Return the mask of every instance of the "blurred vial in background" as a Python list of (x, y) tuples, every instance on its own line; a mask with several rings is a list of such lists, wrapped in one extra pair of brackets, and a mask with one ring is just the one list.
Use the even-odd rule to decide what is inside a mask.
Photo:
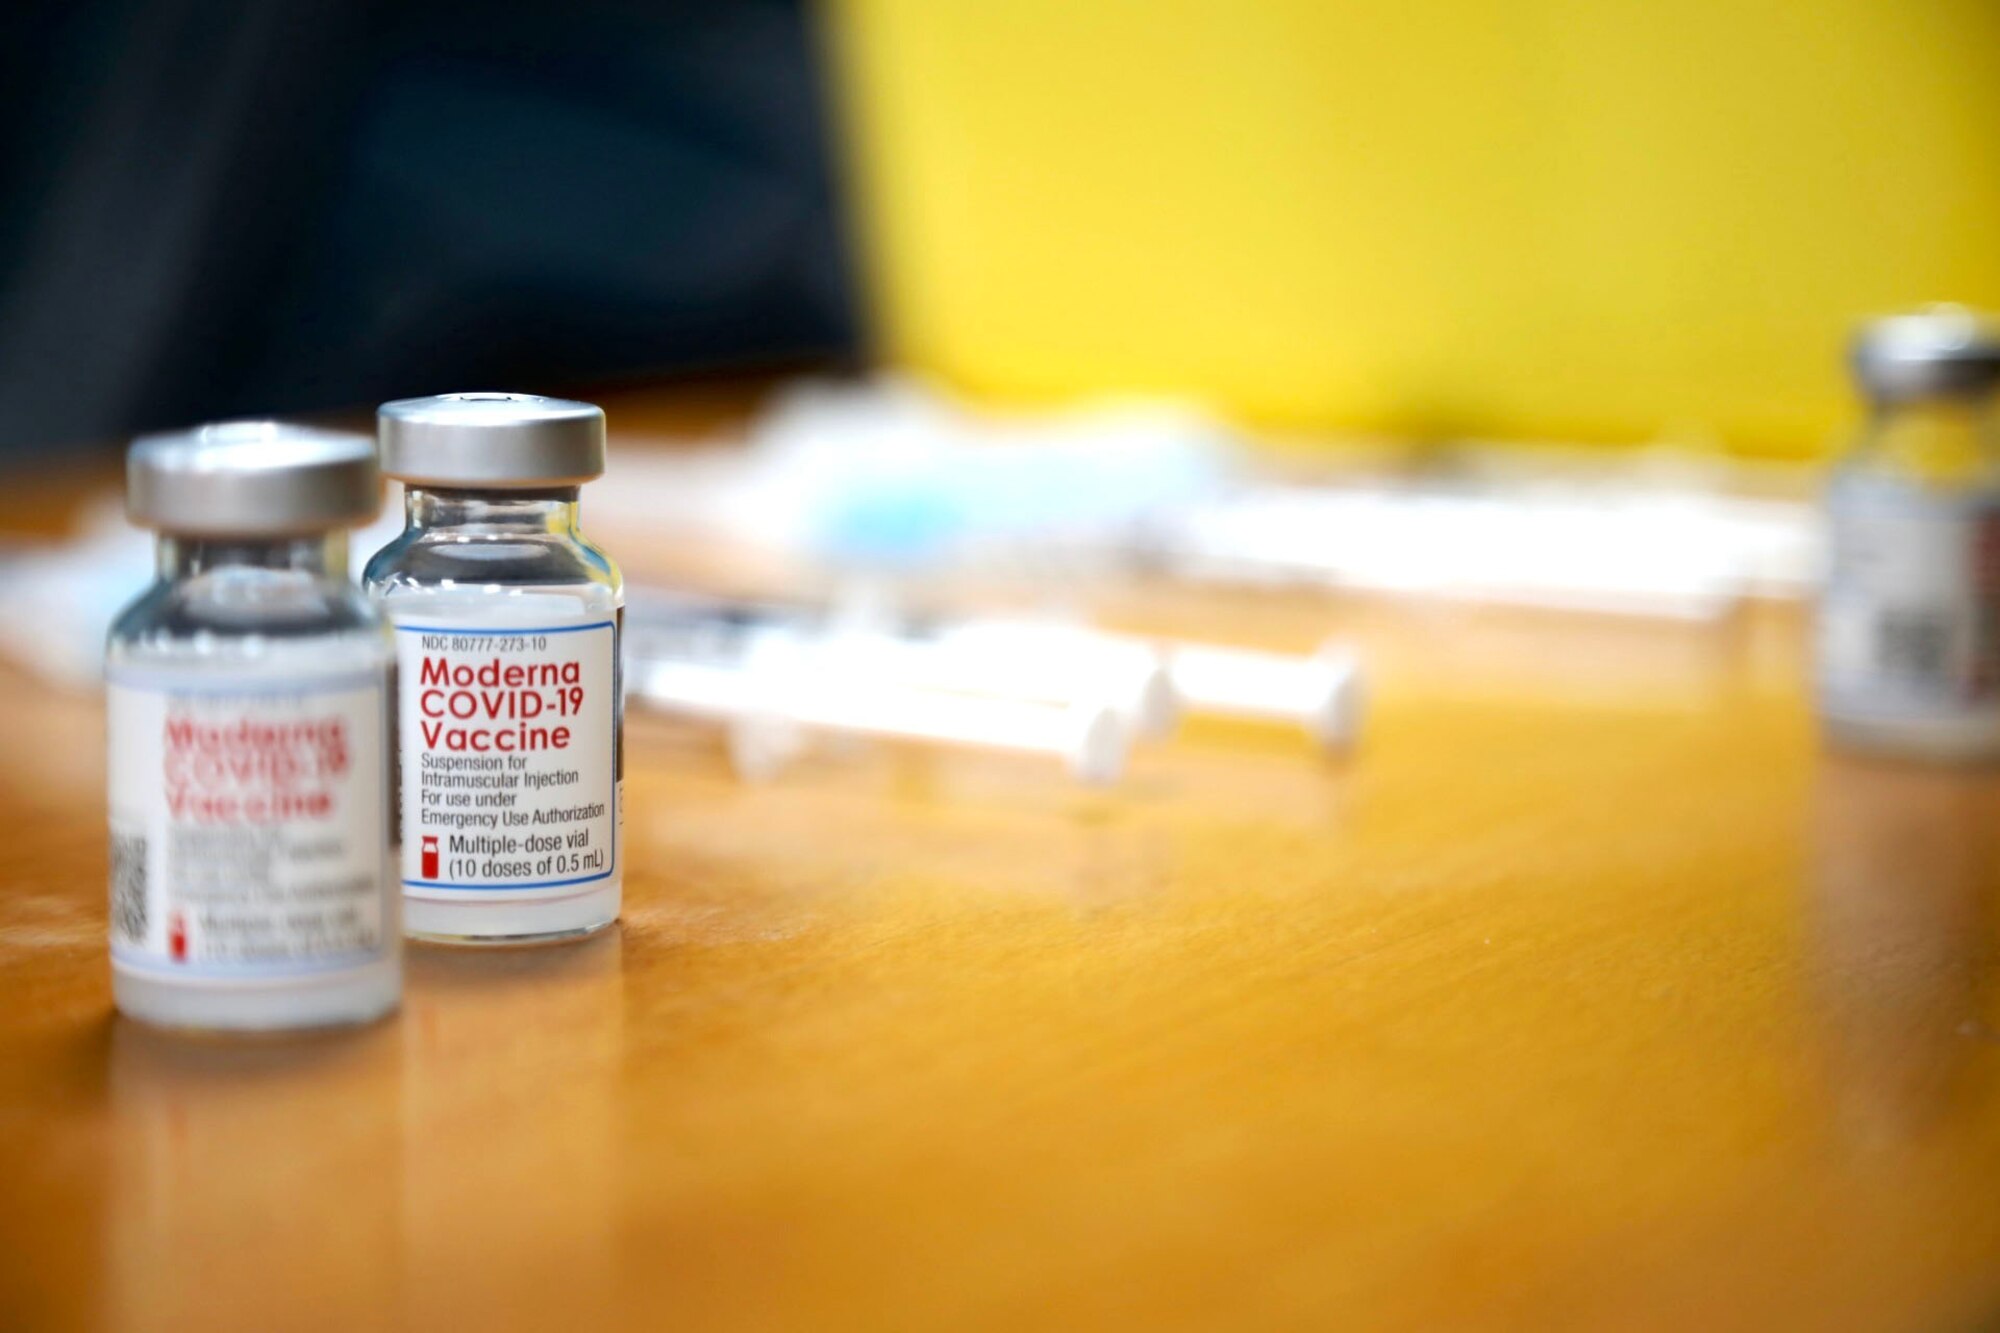
[(1827, 493), (1829, 566), (1817, 624), (1818, 704), (1828, 738), (1843, 747), (1946, 760), (1976, 760), (2000, 754), (2000, 429), (1995, 420), (1995, 390), (2000, 384), (2000, 327), (1960, 306), (1940, 306), (1870, 322), (1853, 346), (1852, 367), (1869, 405), (1868, 421), (1855, 447), (1836, 469)]
[(129, 455), (128, 511), (135, 523), (158, 530), (158, 578), (116, 618), (107, 647), (112, 963), (117, 1009), (160, 1026), (206, 1029), (284, 1029), (364, 1022), (393, 1010), (401, 993), (399, 898), (388, 872), (387, 686), (391, 650), (380, 617), (348, 577), (348, 528), (372, 519), (380, 504), (374, 445), (367, 438), (262, 422), (236, 422), (141, 439)]

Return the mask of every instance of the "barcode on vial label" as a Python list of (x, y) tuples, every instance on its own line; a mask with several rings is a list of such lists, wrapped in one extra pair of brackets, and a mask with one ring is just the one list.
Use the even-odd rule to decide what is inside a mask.
[(1877, 613), (1875, 655), (1878, 669), (1891, 676), (1928, 682), (1940, 680), (1951, 674), (1955, 618), (1936, 610), (1886, 608)]
[(141, 943), (147, 938), (148, 924), (147, 839), (142, 835), (127, 835), (113, 832), (110, 839), (111, 924), (115, 938), (132, 943)]

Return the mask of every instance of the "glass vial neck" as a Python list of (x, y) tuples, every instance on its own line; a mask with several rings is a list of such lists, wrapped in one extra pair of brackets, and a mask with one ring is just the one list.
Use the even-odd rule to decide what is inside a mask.
[(156, 565), (159, 576), (168, 579), (191, 578), (230, 568), (306, 574), (316, 578), (345, 580), (348, 576), (349, 544), (346, 530), (298, 537), (266, 538), (201, 538), (161, 534), (156, 541)]
[(1947, 482), (1986, 471), (2000, 455), (2000, 419), (1996, 419), (1992, 396), (1942, 396), (1878, 402), (1872, 406), (1868, 430), (1869, 444), (1880, 458), (1901, 470), (1932, 481)]
[(413, 530), (451, 530), (462, 535), (516, 537), (526, 534), (545, 534), (575, 537), (578, 530), (578, 488), (573, 486), (536, 490), (482, 491), (409, 487), (405, 491), (406, 526)]

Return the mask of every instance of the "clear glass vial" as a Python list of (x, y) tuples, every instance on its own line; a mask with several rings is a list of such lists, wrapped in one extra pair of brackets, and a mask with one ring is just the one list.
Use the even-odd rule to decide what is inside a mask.
[(1829, 564), (1819, 612), (1817, 638), (1818, 707), (1828, 739), (1843, 747), (1942, 760), (1984, 760), (2000, 755), (2000, 415), (1996, 415), (1996, 389), (2000, 389), (2000, 327), (1961, 307), (1937, 307), (1872, 322), (1860, 330), (1851, 363), (1870, 410), (1859, 440), (1835, 471), (1826, 496)]
[(406, 934), (441, 943), (494, 944), (547, 941), (588, 935), (617, 920), (622, 885), (622, 581), (615, 563), (578, 530), (578, 487), (604, 471), (604, 416), (591, 404), (509, 393), (462, 393), (387, 403), (377, 416), (383, 470), (405, 483), (406, 530), (368, 562), (364, 582), (391, 622), (396, 644), (401, 884)]
[(366, 1022), (396, 1008), (401, 982), (399, 899), (388, 862), (388, 639), (378, 614), (349, 578), (346, 528), (367, 521), (381, 504), (374, 450), (369, 439), (264, 422), (237, 422), (138, 440), (128, 459), (128, 511), (134, 522), (159, 531), (157, 579), (115, 619), (107, 649), (111, 885), (110, 938), (116, 1005), (127, 1016), (165, 1026), (205, 1029), (286, 1029)]

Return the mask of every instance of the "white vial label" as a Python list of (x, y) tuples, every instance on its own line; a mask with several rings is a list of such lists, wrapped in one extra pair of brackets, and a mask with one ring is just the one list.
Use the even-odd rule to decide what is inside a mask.
[(1820, 683), (1824, 706), (1836, 714), (1937, 719), (1990, 712), (2000, 705), (2000, 497), (1926, 497), (1908, 490), (1848, 482), (1829, 497), (1831, 565), (1819, 615)]
[(165, 977), (226, 983), (330, 972), (379, 962), (393, 945), (383, 911), (386, 825), (385, 686), (381, 672), (243, 682), (117, 666), (109, 673), (108, 704), (112, 955), (119, 967)]
[(459, 902), (487, 894), (504, 894), (513, 901), (568, 897), (612, 878), (618, 855), (617, 625), (611, 617), (563, 624), (512, 626), (446, 623), (417, 611), (397, 623), (402, 882), (406, 897)]

